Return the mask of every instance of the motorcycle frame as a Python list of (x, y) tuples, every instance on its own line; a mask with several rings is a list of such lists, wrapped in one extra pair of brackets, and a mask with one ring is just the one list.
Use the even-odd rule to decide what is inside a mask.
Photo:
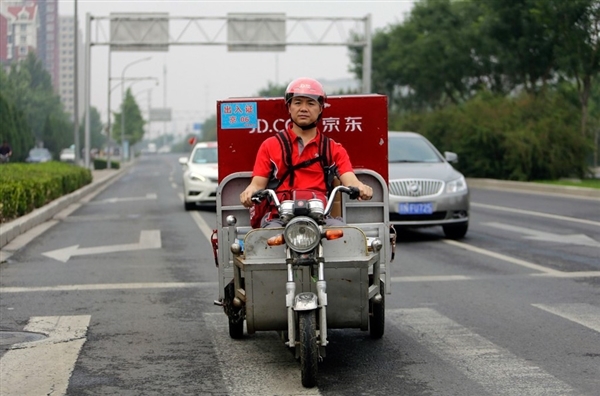
[[(258, 298), (252, 289), (251, 282), (279, 282), (282, 288), (285, 282), (285, 307), (287, 319), (282, 323), (273, 326), (272, 330), (287, 331), (290, 347), (295, 346), (295, 331), (296, 315), (293, 307), (296, 294), (296, 285), (293, 281), (295, 272), (288, 259), (282, 274), (266, 279), (266, 273), (254, 269), (259, 268), (247, 260), (245, 263), (231, 251), (230, 246), (242, 240), (248, 249), (246, 238), (253, 231), (249, 224), (248, 210), (239, 203), (239, 194), (250, 182), (251, 172), (238, 172), (227, 176), (220, 184), (217, 193), (217, 230), (219, 242), (218, 258), (219, 266), (219, 297), (223, 300), (225, 287), (233, 278), (236, 297), (246, 305), (247, 329), (249, 334), (262, 330), (269, 330), (262, 323), (256, 327), (253, 321), (254, 313), (251, 299)], [(373, 276), (373, 282), (363, 294), (367, 293), (369, 299), (379, 293), (379, 279), (384, 282), (386, 295), (392, 292), (390, 279), (391, 247), (389, 243), (388, 198), (387, 185), (378, 173), (369, 170), (361, 169), (356, 171), (358, 179), (374, 187), (374, 197), (372, 201), (350, 201), (342, 194), (342, 215), (348, 226), (346, 233), (356, 236), (357, 240), (369, 238), (379, 238), (384, 245), (379, 254), (366, 260), (360, 276)], [(319, 247), (319, 262), (317, 270), (321, 284), (317, 285), (316, 293), (320, 312), (318, 321), (321, 332), (319, 340), (322, 347), (327, 346), (327, 285), (324, 279), (325, 268), (321, 265), (323, 261), (323, 240)], [(266, 251), (265, 260), (260, 269), (274, 270), (277, 266), (280, 270), (283, 263), (282, 257), (290, 258), (290, 253), (275, 249)], [(362, 304), (361, 321), (358, 327), (365, 331), (368, 327), (368, 304)], [(357, 263), (350, 260), (337, 264), (338, 271), (354, 271), (349, 269), (356, 267)], [(261, 230), (264, 235), (262, 239), (282, 233), (282, 228)], [(227, 220), (228, 216), (234, 216), (236, 220), (235, 224), (229, 224)], [(308, 270), (300, 270), (300, 278), (306, 279)], [(246, 285), (243, 289), (241, 279), (245, 279)]]

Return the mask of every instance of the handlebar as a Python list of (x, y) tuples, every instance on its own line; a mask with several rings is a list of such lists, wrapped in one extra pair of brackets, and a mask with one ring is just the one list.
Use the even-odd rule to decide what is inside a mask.
[[(324, 215), (328, 215), (330, 213), (334, 200), (335, 195), (339, 192), (348, 194), (350, 199), (354, 200), (358, 198), (360, 193), (357, 187), (338, 186), (333, 189), (328, 198), (327, 205), (324, 211)], [(279, 200), (275, 191), (271, 189), (263, 189), (257, 191), (252, 195), (251, 200), (256, 203), (260, 203), (263, 199), (267, 198), (276, 206), (279, 211), (281, 204)]]

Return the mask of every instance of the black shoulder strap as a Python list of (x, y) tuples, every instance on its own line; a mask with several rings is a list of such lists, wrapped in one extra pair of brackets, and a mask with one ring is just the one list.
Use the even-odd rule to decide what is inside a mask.
[(287, 177), (290, 177), (290, 186), (294, 186), (295, 170), (301, 169), (309, 166), (320, 160), (324, 173), (325, 181), (327, 186), (327, 190), (331, 192), (334, 173), (331, 165), (330, 140), (331, 139), (321, 132), (320, 151), (319, 156), (302, 162), (296, 165), (292, 164), (292, 144), (286, 131), (280, 131), (276, 136), (284, 154), (284, 159), (286, 170), (279, 180), (274, 188), (277, 189)]

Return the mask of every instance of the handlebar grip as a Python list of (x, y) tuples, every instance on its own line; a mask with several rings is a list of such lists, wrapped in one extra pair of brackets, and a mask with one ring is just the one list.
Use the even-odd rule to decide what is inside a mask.
[(360, 194), (360, 192), (358, 188), (356, 187), (348, 187), (349, 191), (348, 194), (350, 199), (354, 200), (358, 198)]
[(251, 201), (258, 204), (261, 203), (264, 198), (268, 196), (268, 191), (265, 189), (261, 189), (263, 190), (259, 190), (254, 193), (251, 198)]

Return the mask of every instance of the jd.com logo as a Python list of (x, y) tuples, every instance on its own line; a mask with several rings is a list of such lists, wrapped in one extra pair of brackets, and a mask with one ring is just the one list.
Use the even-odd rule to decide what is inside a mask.
[[(322, 119), (322, 128), (323, 132), (362, 132), (362, 117), (345, 117), (341, 118), (333, 117), (327, 117)], [(256, 133), (260, 134), (265, 133), (277, 133), (286, 129), (291, 120), (277, 119), (270, 124), (266, 119), (258, 119), (258, 127), (250, 130), (251, 134)]]

